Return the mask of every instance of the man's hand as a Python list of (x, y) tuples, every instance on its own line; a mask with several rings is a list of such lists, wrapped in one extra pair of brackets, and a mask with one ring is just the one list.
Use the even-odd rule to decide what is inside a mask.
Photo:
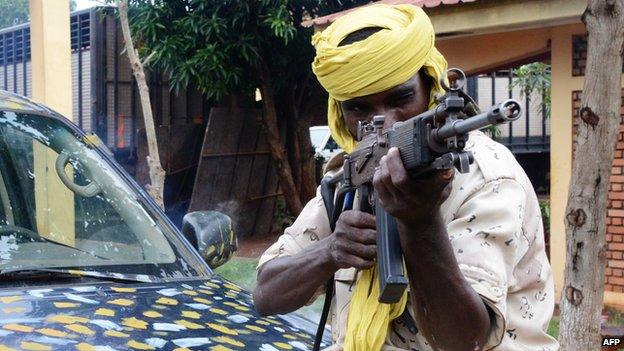
[(377, 252), (376, 241), (376, 229), (375, 218), (373, 215), (359, 211), (345, 211), (340, 216), (336, 224), (336, 228), (332, 234), (326, 239), (328, 248), (327, 252), (330, 256), (330, 260), (336, 269), (347, 268), (367, 269), (373, 267)]
[(415, 180), (410, 177), (401, 160), (399, 150), (393, 147), (388, 151), (387, 155), (381, 158), (380, 165), (373, 178), (373, 184), (384, 209), (397, 219), (418, 227), (427, 226), (438, 214), (440, 206), (449, 195), (451, 191), (451, 183), (454, 173), (454, 169), (436, 171), (427, 174), (426, 178)]

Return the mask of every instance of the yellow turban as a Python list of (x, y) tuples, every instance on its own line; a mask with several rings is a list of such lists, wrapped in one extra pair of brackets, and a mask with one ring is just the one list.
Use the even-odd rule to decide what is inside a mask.
[[(320, 83), (329, 92), (328, 111), (328, 122), (333, 138), (344, 151), (351, 152), (355, 148), (356, 140), (349, 132), (344, 122), (339, 102), (358, 97), (382, 92), (407, 81), (422, 68), (427, 75), (432, 78), (433, 83), (430, 99), (430, 108), (435, 102), (435, 95), (444, 92), (439, 82), (446, 70), (447, 64), (444, 58), (434, 46), (435, 36), (434, 30), (428, 17), (421, 8), (411, 5), (389, 5), (377, 4), (364, 7), (341, 17), (326, 29), (313, 35), (312, 42), (317, 52), (312, 68)], [(378, 27), (383, 29), (363, 40), (341, 46), (337, 45), (350, 34), (358, 30), (371, 27)]]
[[(317, 52), (312, 68), (319, 81), (329, 94), (328, 109), (328, 122), (333, 138), (347, 152), (353, 151), (357, 142), (349, 132), (343, 119), (340, 102), (353, 98), (382, 92), (405, 82), (415, 75), (421, 68), (432, 80), (433, 85), (431, 90), (429, 106), (435, 105), (435, 95), (444, 92), (439, 82), (446, 71), (447, 62), (434, 46), (435, 34), (429, 19), (421, 8), (410, 5), (384, 5), (378, 4), (361, 8), (340, 18), (325, 30), (314, 35), (312, 40)], [(391, 321), (403, 314), (407, 301), (407, 292), (396, 304), (383, 304), (378, 302), (379, 288), (377, 273), (374, 268), (362, 272), (351, 300), (344, 349), (348, 351), (361, 351), (380, 350), (387, 336)], [(363, 40), (342, 46), (338, 44), (352, 32), (371, 27), (380, 27), (381, 29)]]

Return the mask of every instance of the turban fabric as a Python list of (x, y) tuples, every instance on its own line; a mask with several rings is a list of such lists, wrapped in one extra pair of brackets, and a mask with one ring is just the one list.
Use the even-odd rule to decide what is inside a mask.
[[(329, 92), (328, 111), (328, 122), (333, 138), (344, 151), (351, 152), (355, 147), (356, 141), (347, 129), (342, 116), (340, 101), (382, 92), (407, 81), (421, 69), (432, 79), (433, 84), (430, 97), (430, 108), (435, 102), (435, 95), (444, 92), (438, 80), (445, 74), (447, 66), (446, 60), (434, 46), (435, 36), (434, 30), (429, 19), (421, 8), (411, 5), (383, 5), (379, 4), (364, 7), (341, 17), (323, 31), (315, 34), (312, 39), (317, 54), (311, 67), (321, 85)], [(342, 46), (338, 44), (346, 37), (359, 29), (378, 27), (382, 29), (363, 40)]]
[[(316, 50), (316, 56), (312, 65), (313, 71), (321, 84), (329, 93), (328, 110), (328, 123), (333, 137), (340, 147), (347, 152), (353, 151), (356, 145), (356, 141), (349, 131), (343, 118), (339, 102), (385, 91), (407, 81), (422, 69), (431, 79), (432, 83), (429, 106), (434, 106), (436, 95), (444, 92), (439, 81), (446, 71), (447, 62), (434, 46), (435, 34), (431, 22), (422, 9), (412, 5), (384, 5), (378, 4), (364, 7), (339, 18), (325, 30), (314, 35), (312, 41)], [(391, 321), (402, 314), (407, 303), (407, 293), (404, 293), (399, 302), (392, 304), (379, 303), (379, 286), (376, 268), (362, 271), (353, 295), (349, 312), (344, 349), (348, 351), (361, 351), (380, 350), (387, 336)], [(363, 40), (341, 46), (338, 44), (346, 37), (359, 29), (378, 27), (382, 29)]]

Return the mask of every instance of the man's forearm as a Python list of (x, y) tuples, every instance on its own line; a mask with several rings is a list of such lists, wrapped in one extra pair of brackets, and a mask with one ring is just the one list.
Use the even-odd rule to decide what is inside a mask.
[(313, 295), (315, 291), (333, 275), (336, 270), (331, 261), (326, 244), (326, 238), (293, 256), (289, 256), (273, 259), (265, 264), (259, 272), (257, 285), (253, 293), (254, 303), (257, 311), (262, 315), (268, 315), (291, 312), (305, 305)]
[(480, 350), (485, 343), (490, 326), (490, 321), (487, 309), (480, 297), (468, 283), (460, 272), (445, 226), (437, 215), (433, 222), (417, 230), (418, 225), (408, 224), (399, 220), (398, 227), (410, 284), (412, 302), (419, 327), (434, 349), (453, 350)]

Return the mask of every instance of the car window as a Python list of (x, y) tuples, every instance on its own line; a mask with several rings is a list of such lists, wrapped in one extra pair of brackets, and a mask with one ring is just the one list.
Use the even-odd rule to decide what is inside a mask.
[(335, 150), (339, 148), (338, 144), (334, 141), (333, 137), (330, 136), (330, 137), (328, 140), (324, 149), (327, 150)]
[(66, 126), (51, 118), (0, 111), (0, 220), (0, 270), (23, 267), (44, 268), (72, 268), (154, 275), (161, 278), (195, 275), (193, 257), (186, 257), (175, 245), (175, 236), (150, 213), (137, 194), (96, 150), (83, 142)]
[(310, 132), (310, 136), (312, 144), (314, 148), (319, 148), (327, 135), (330, 131), (326, 129), (311, 129)]

